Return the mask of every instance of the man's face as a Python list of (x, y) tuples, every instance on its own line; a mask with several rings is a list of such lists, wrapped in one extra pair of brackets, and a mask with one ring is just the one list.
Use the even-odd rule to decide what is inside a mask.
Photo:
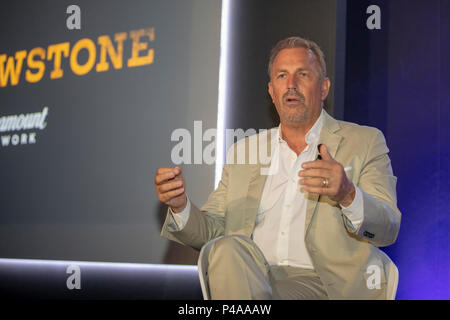
[(303, 124), (312, 125), (320, 114), (322, 101), (327, 97), (330, 85), (329, 78), (321, 78), (319, 63), (313, 53), (309, 50), (302, 48), (290, 48), (281, 50), (276, 57), (273, 63), (271, 80), (268, 85), (268, 91), (275, 105), (282, 124), (299, 125)]

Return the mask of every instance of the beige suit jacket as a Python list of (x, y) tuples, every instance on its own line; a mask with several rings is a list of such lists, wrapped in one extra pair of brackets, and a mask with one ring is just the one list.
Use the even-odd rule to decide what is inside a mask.
[[(396, 205), (396, 178), (393, 174), (384, 135), (377, 129), (336, 120), (325, 112), (323, 127), (318, 142), (326, 145), (332, 157), (344, 166), (353, 168), (347, 172), (348, 179), (361, 189), (363, 197), (364, 220), (356, 231), (342, 212), (338, 204), (327, 197), (309, 194), (308, 198), (305, 231), (305, 243), (315, 269), (325, 286), (329, 297), (333, 299), (386, 299), (386, 272), (391, 262), (377, 247), (390, 245), (396, 241), (400, 225), (401, 214)], [(251, 162), (248, 154), (250, 137), (239, 141), (230, 148), (227, 162), (223, 168), (222, 177), (217, 189), (211, 193), (207, 201), (201, 209), (192, 204), (189, 218), (183, 230), (172, 232), (168, 230), (169, 215), (161, 231), (162, 236), (199, 250), (208, 241), (222, 235), (239, 234), (250, 237), (254, 229), (256, 217), (266, 177), (260, 170), (264, 167), (259, 161)], [(230, 150), (237, 150), (243, 146), (247, 152), (245, 164), (230, 164)], [(380, 289), (374, 288), (370, 289), (368, 282), (372, 283), (374, 266), (380, 269)], [(272, 151), (268, 142), (276, 129), (269, 130), (269, 139), (264, 139), (270, 156)], [(261, 134), (252, 137), (261, 139)]]

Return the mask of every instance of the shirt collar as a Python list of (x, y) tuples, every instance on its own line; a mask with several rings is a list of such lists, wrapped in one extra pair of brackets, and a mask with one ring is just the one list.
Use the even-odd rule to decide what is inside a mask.
[[(323, 108), (320, 115), (314, 124), (311, 128), (307, 133), (305, 137), (305, 142), (306, 140), (307, 145), (318, 142), (321, 130), (323, 125), (324, 112)], [(277, 130), (277, 139), (278, 143), (286, 143), (286, 141), (282, 138), (281, 129), (281, 122)]]

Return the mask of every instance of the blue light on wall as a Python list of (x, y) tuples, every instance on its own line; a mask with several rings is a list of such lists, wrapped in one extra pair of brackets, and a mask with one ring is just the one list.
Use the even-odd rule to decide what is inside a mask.
[(449, 111), (450, 65), (447, 60), (450, 50), (448, 42), (450, 27), (449, 21), (450, 3), (437, 0), (424, 2), (399, 0), (395, 1), (375, 1), (381, 9), (381, 30), (368, 30), (363, 23), (366, 9), (374, 1), (348, 1), (345, 113), (345, 120), (376, 127), (384, 132), (388, 145), (394, 173), (398, 178), (397, 188), (398, 206), (402, 214), (402, 224), (397, 242), (392, 246), (383, 249), (397, 265), (400, 273), (397, 299), (449, 299), (449, 213), (450, 191), (449, 178), (450, 122)]

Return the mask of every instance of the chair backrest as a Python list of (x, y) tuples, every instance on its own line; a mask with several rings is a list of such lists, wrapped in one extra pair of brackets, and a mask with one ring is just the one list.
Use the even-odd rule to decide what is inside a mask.
[(398, 288), (399, 274), (398, 268), (396, 266), (392, 261), (384, 252), (380, 250), (381, 254), (384, 256), (385, 260), (390, 262), (387, 265), (386, 271), (387, 283), (387, 288), (386, 299), (389, 300), (395, 300), (397, 289)]
[(209, 241), (203, 246), (200, 252), (198, 260), (198, 270), (201, 288), (204, 300), (211, 300), (210, 294), (210, 290), (208, 280), (209, 255), (211, 248), (215, 241), (219, 240), (222, 236)]

